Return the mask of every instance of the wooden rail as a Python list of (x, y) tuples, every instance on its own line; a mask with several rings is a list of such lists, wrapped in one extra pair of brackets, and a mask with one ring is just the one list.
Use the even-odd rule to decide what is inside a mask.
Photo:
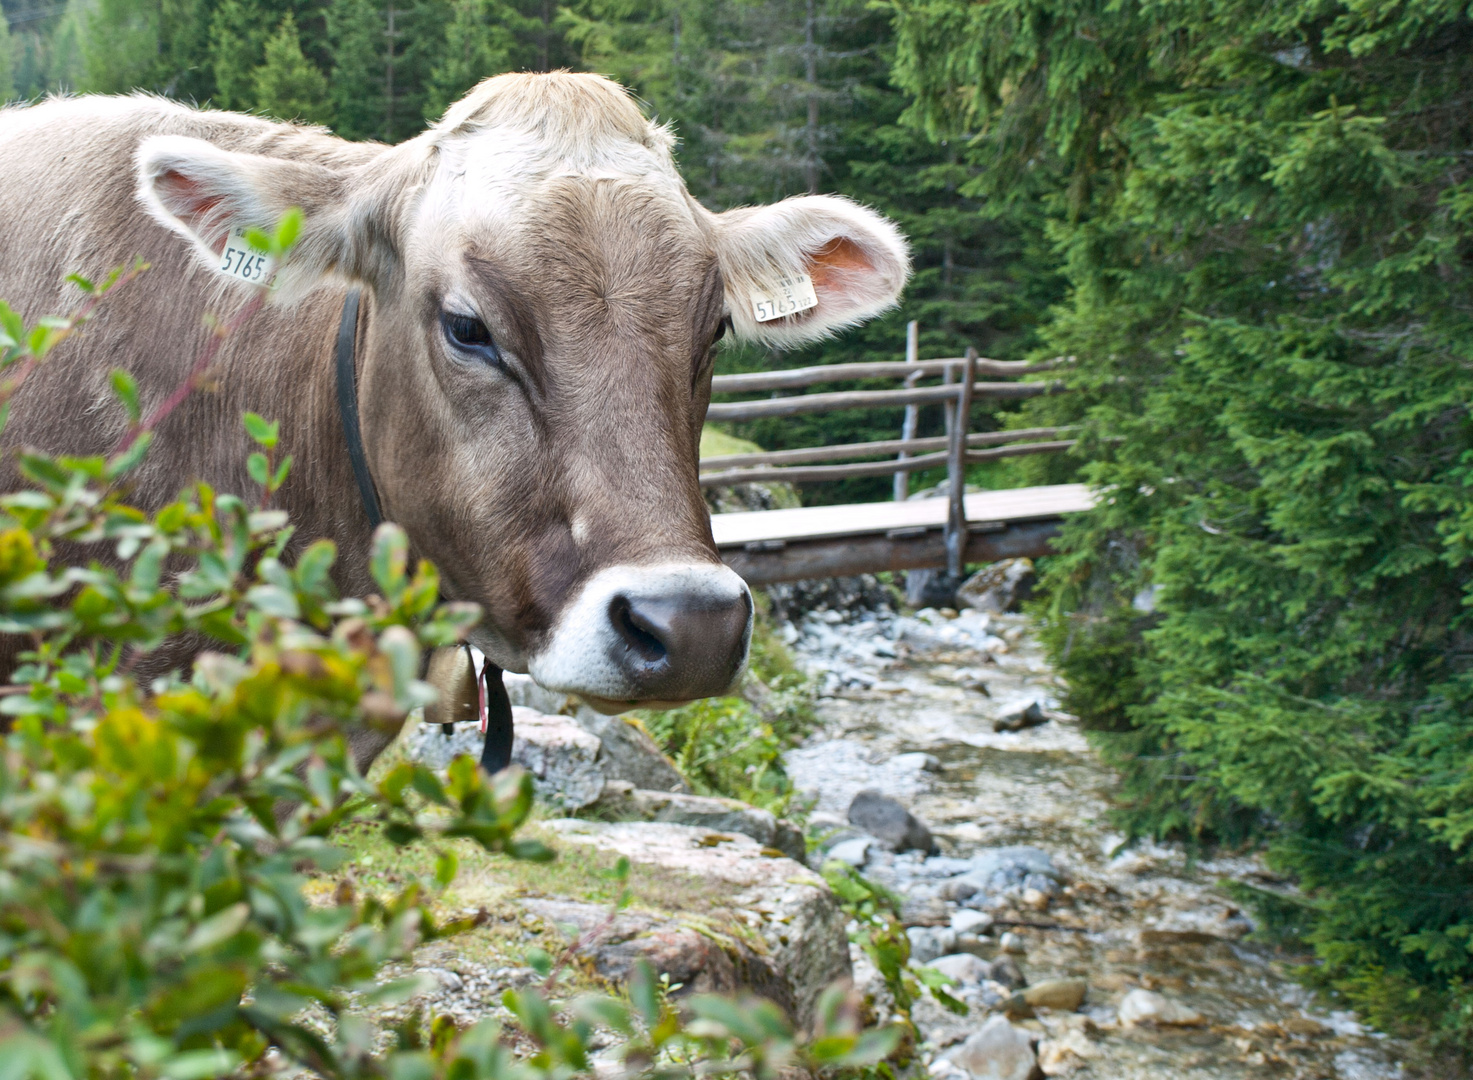
[[(902, 453), (916, 453), (947, 449), (949, 436), (930, 437), (857, 443), (702, 458), (700, 464), (703, 469), (730, 469), (764, 465), (784, 465), (837, 460)], [(1050, 438), (1073, 428), (1051, 427), (968, 434), (967, 448), (993, 446), (1022, 440)]]
[[(966, 387), (958, 384), (893, 390), (845, 391), (764, 399), (750, 402), (716, 403), (709, 406), (706, 419), (713, 421), (737, 421), (838, 410), (956, 402)], [(1026, 383), (970, 383), (970, 398), (1020, 399), (1060, 392), (1065, 385), (1057, 381)]]
[[(894, 474), (895, 503), (720, 515), (712, 524), (724, 560), (752, 583), (877, 570), (943, 566), (958, 577), (967, 561), (1038, 552), (1057, 528), (1058, 515), (1076, 510), (1084, 498), (1071, 489), (1023, 489), (986, 508), (1002, 511), (997, 521), (969, 522), (968, 510), (985, 505), (965, 493), (966, 466), (1004, 458), (1068, 450), (1076, 440), (1058, 437), (1073, 429), (1056, 427), (970, 434), (970, 410), (975, 398), (1018, 399), (1060, 392), (1062, 382), (977, 382), (978, 376), (1016, 377), (1052, 370), (1073, 361), (1068, 357), (1037, 364), (983, 359), (970, 347), (964, 357), (919, 360), (917, 323), (907, 326), (906, 362), (856, 363), (715, 377), (712, 393), (750, 393), (799, 389), (824, 383), (885, 378), (903, 380), (901, 389), (836, 391), (711, 404), (707, 420), (740, 421), (851, 409), (905, 406), (901, 439), (724, 456), (701, 461), (700, 485), (706, 489), (753, 482), (806, 483)], [(909, 474), (945, 466), (949, 492), (926, 507), (907, 500)], [(919, 407), (932, 404), (944, 406), (946, 435), (916, 438)], [(828, 537), (812, 535), (814, 513), (823, 519), (822, 531), (841, 519), (849, 523)], [(920, 379), (938, 376), (942, 385), (919, 386)], [(893, 454), (885, 460), (853, 460)], [(750, 526), (737, 523), (736, 518), (752, 519)], [(897, 512), (876, 513), (888, 505)]]
[[(805, 368), (714, 376), (712, 382), (712, 393), (742, 393), (799, 388), (831, 382), (888, 378), (910, 378), (942, 375), (946, 370), (958, 370), (966, 361), (964, 357), (910, 362), (889, 361), (827, 365)], [(1054, 370), (1068, 362), (1064, 358), (1038, 363), (1000, 361), (978, 358), (975, 369), (978, 374), (1007, 378)]]

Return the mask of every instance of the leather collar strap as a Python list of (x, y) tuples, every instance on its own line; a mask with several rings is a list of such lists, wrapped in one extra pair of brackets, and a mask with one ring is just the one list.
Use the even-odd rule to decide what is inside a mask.
[(363, 506), (372, 527), (376, 529), (383, 519), (375, 487), (369, 470), (360, 428), (357, 397), (355, 353), (361, 290), (353, 287), (347, 294), (341, 316), (336, 349), (336, 381), (337, 401), (350, 461)]
[[(355, 479), (366, 515), (375, 529), (382, 523), (383, 517), (364, 449), (358, 413), (355, 357), (361, 290), (353, 287), (347, 295), (341, 316), (336, 349), (336, 394), (340, 418)], [(511, 764), (513, 736), (513, 718), (509, 698), (504, 686), (501, 669), (487, 660), (477, 680), (480, 684), (478, 696), (485, 695), (480, 720), (485, 736), (480, 764), (488, 774), (495, 774)]]

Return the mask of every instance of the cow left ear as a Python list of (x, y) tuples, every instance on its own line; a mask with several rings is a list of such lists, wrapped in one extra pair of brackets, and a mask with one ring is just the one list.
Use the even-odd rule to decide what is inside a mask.
[(716, 249), (725, 284), (727, 310), (738, 337), (780, 347), (809, 343), (868, 319), (896, 305), (911, 270), (907, 242), (896, 227), (884, 217), (843, 197), (801, 195), (770, 206), (737, 209), (716, 215)]
[[(369, 244), (354, 224), (366, 218), (354, 197), (355, 178), (346, 172), (314, 164), (224, 150), (200, 139), (177, 136), (157, 136), (144, 140), (137, 153), (138, 196), (155, 219), (190, 242), (199, 257), (218, 275), (247, 284), (261, 284), (257, 265), (248, 261), (250, 247), (241, 238), (243, 230), (253, 228), (271, 231), (291, 207), (303, 210), (304, 226), (275, 282), (288, 297), (310, 289), (329, 275), (363, 279), (369, 260)], [(237, 248), (246, 259), (230, 258), (230, 247)]]

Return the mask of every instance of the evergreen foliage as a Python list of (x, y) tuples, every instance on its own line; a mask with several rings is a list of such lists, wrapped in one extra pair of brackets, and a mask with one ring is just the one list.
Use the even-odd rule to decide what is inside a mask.
[(332, 122), (326, 77), (304, 57), (294, 18), (289, 12), (283, 19), (277, 31), (265, 44), (263, 62), (253, 73), (256, 106), (262, 113), (283, 118), (325, 124)]
[(1071, 289), (1046, 330), (1046, 351), (1076, 355), (1075, 395), (1029, 406), (1037, 418), (1078, 418), (1087, 425), (1088, 478), (1107, 494), (1097, 511), (1073, 523), (1048, 573), (1053, 646), (1072, 687), (1071, 705), (1102, 729), (1100, 739), (1123, 774), (1127, 819), (1135, 830), (1222, 839), (1264, 837), (1273, 864), (1304, 889), (1299, 931), (1320, 958), (1313, 975), (1386, 1023), (1408, 1021), (1473, 1046), (1473, 861), (1469, 764), (1473, 743), (1473, 429), (1468, 416), (1473, 337), (1469, 91), (1473, 88), (1473, 25), (1459, 8), (1418, 0), (1387, 7), (1311, 2), (1263, 5), (1221, 0), (1103, 6), (1086, 0), (899, 0), (899, 78), (917, 97), (913, 114), (938, 135), (972, 131), (967, 159), (981, 168), (971, 190), (987, 200), (1039, 198)]

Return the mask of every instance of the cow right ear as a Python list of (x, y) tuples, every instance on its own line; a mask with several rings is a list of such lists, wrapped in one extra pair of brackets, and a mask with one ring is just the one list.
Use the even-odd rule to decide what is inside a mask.
[(236, 269), (238, 260), (227, 259), (227, 246), (248, 249), (240, 237), (245, 229), (273, 230), (290, 208), (302, 209), (304, 225), (275, 284), (288, 297), (309, 290), (330, 274), (360, 279), (366, 270), (363, 247), (354, 235), (350, 175), (320, 165), (223, 150), (204, 140), (178, 136), (155, 136), (144, 141), (137, 152), (138, 196), (156, 220), (188, 240), (210, 268), (228, 279), (250, 282), (251, 276)]

